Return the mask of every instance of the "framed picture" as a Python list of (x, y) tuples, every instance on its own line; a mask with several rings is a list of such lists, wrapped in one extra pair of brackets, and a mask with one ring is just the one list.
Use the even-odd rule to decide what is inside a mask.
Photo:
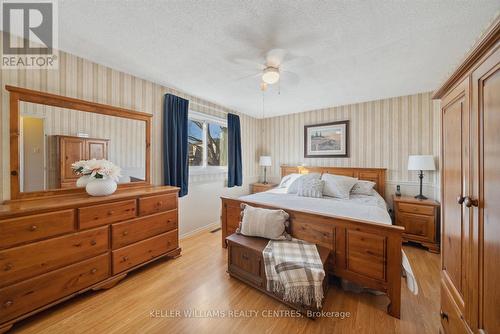
[(304, 157), (308, 158), (327, 157), (349, 157), (349, 120), (342, 121), (313, 125), (308, 125), (304, 126)]

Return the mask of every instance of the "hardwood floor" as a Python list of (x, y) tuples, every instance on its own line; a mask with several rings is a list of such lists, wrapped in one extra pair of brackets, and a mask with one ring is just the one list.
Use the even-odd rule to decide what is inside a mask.
[[(220, 247), (220, 232), (214, 233), (204, 232), (181, 241), (182, 257), (166, 262), (161, 260), (129, 276), (112, 289), (87, 293), (17, 324), (13, 328), (12, 333), (159, 333), (227, 333), (231, 332), (246, 333), (296, 333), (437, 333), (439, 325), (439, 255), (430, 253), (425, 250), (410, 246), (404, 248), (417, 278), (420, 292), (417, 296), (410, 294), (403, 280), (401, 320), (390, 317), (385, 311), (388, 300), (385, 296), (375, 296), (367, 293), (359, 294), (344, 291), (333, 285), (326, 296), (324, 311), (350, 312), (350, 318), (319, 318), (315, 320), (285, 317), (269, 317), (269, 312), (290, 312), (289, 308), (239, 281), (228, 276), (226, 272), (226, 250)], [(218, 311), (234, 311), (234, 318), (186, 318), (183, 311)], [(243, 312), (258, 311), (257, 317), (245, 318)], [(179, 311), (182, 316), (167, 317), (169, 311)], [(156, 310), (156, 316), (151, 315)]]

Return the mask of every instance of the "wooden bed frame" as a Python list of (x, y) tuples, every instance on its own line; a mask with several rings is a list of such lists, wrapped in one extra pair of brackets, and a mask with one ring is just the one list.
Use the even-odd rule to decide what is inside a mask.
[[(386, 292), (390, 302), (388, 306), (388, 314), (400, 319), (401, 288), (402, 236), (404, 228), (399, 226), (382, 224), (372, 222), (303, 212), (286, 209), (290, 216), (290, 233), (295, 237), (329, 248), (331, 252), (328, 267), (329, 272), (336, 276), (373, 289)], [(282, 177), (292, 173), (328, 173), (356, 177), (362, 180), (368, 180), (376, 183), (376, 189), (383, 197), (385, 193), (385, 169), (377, 168), (312, 167), (281, 166)], [(225, 238), (235, 232), (240, 220), (241, 204), (247, 203), (253, 206), (268, 208), (277, 208), (270, 206), (262, 205), (233, 198), (222, 197), (222, 246), (227, 247)]]

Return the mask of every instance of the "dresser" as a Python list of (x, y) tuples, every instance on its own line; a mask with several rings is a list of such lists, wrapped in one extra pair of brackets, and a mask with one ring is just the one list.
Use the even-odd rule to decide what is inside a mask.
[(489, 334), (500, 333), (500, 204), (500, 17), (492, 25), (453, 74), (434, 94), (434, 98), (441, 100), (442, 146), (441, 163), (442, 218), (441, 269), (441, 319), (442, 331), (449, 334), (462, 333), (474, 333)]
[(402, 226), (406, 229), (403, 235), (403, 241), (409, 241), (418, 243), (427, 248), (430, 252), (439, 253), (439, 238), (440, 234), (439, 229), (439, 203), (433, 200), (420, 200), (413, 197), (397, 196), (393, 196), (395, 219), (395, 225)]
[(115, 194), (105, 197), (91, 197), (83, 193), (9, 201), (0, 206), (0, 333), (6, 331), (17, 321), (90, 289), (111, 288), (131, 271), (160, 258), (173, 258), (180, 255), (178, 236), (178, 188), (167, 186), (141, 186), (143, 187), (119, 189)]

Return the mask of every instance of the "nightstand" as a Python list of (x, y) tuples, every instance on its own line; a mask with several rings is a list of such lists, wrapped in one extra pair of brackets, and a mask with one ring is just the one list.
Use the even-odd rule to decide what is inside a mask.
[(277, 184), (271, 183), (265, 183), (267, 184), (257, 182), (250, 185), (251, 187), (251, 193), (255, 193), (262, 192), (269, 190), (277, 186)]
[(440, 204), (433, 200), (419, 200), (412, 197), (400, 196), (402, 197), (393, 196), (395, 219), (395, 225), (406, 227), (403, 236), (403, 241), (410, 241), (419, 243), (428, 249), (431, 253), (439, 253), (440, 249), (439, 217), (439, 210)]

